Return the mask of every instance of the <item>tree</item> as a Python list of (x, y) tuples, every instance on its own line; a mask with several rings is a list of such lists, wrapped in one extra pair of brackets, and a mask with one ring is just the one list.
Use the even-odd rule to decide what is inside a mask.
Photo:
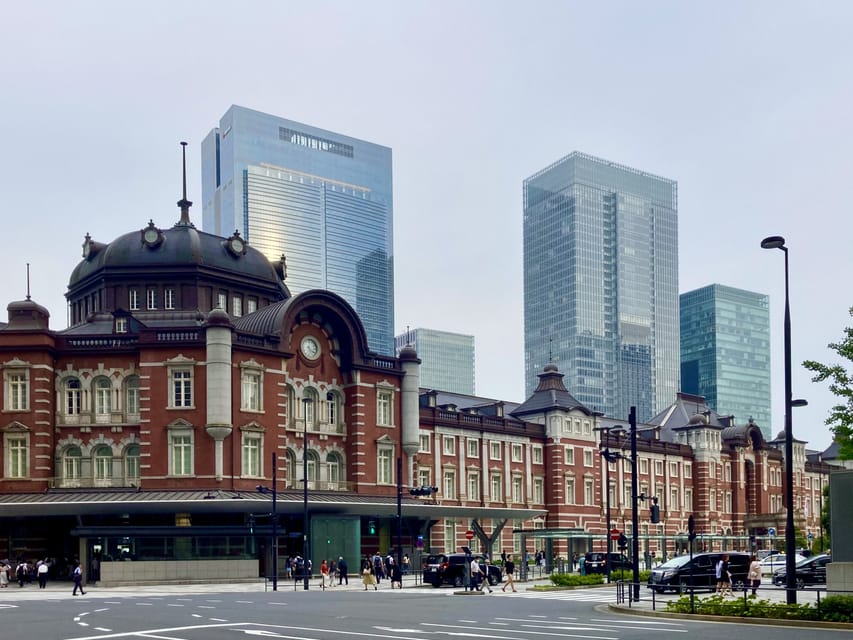
[(831, 547), (831, 522), (830, 499), (830, 486), (828, 485), (823, 488), (821, 520), (821, 525), (823, 538), (819, 541), (821, 553), (822, 551)]
[[(840, 399), (841, 403), (832, 407), (825, 422), (830, 428), (834, 435), (834, 440), (839, 446), (839, 459), (853, 459), (853, 375), (841, 364), (826, 365), (813, 360), (806, 360), (802, 365), (807, 369), (815, 373), (812, 382), (829, 382), (829, 390)], [(843, 359), (853, 363), (853, 328), (848, 327), (844, 329), (844, 337), (841, 342), (831, 343), (827, 346)], [(848, 311), (853, 317), (853, 307)]]

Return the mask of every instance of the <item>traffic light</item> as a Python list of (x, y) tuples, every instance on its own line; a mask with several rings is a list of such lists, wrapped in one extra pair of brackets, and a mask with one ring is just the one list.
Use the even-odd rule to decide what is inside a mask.
[(652, 504), (650, 507), (650, 519), (651, 523), (656, 524), (660, 522), (660, 509), (658, 505), (658, 498), (653, 496), (652, 500)]
[(628, 544), (628, 540), (624, 533), (621, 533), (618, 540), (618, 545), (620, 549), (624, 550), (627, 548)]
[(248, 524), (250, 536), (254, 534), (255, 518), (254, 514), (249, 514), (248, 519)]
[(368, 521), (368, 531), (370, 535), (375, 535), (376, 533), (376, 525), (375, 521), (371, 519), (371, 520)]
[(430, 486), (424, 486), (411, 488), (410, 487), (409, 491), (412, 496), (429, 496), (433, 494), (438, 492), (438, 487)]

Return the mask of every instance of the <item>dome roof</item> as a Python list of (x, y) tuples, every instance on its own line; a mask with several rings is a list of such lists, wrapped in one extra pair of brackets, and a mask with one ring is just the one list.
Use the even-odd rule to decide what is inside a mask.
[[(106, 245), (94, 242), (87, 236), (84, 246), (85, 257), (72, 272), (69, 282), (69, 290), (102, 269), (137, 270), (160, 266), (194, 265), (238, 273), (242, 276), (273, 283), (285, 293), (286, 288), (272, 264), (260, 251), (249, 246), (236, 234), (230, 238), (225, 238), (197, 230), (193, 225), (180, 222), (169, 229), (159, 230), (151, 223), (144, 229), (124, 234)], [(236, 248), (230, 243), (236, 238), (241, 241)], [(147, 232), (155, 241), (146, 241)]]

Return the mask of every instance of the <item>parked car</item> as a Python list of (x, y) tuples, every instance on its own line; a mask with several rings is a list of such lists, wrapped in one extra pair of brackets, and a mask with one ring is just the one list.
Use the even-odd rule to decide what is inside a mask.
[[(587, 574), (602, 574), (606, 573), (606, 564), (607, 554), (604, 552), (589, 552), (584, 555), (585, 563), (584, 569)], [(634, 567), (626, 555), (616, 552), (610, 552), (610, 568), (611, 572), (623, 570), (630, 570)]]
[[(765, 575), (772, 576), (776, 570), (786, 567), (787, 555), (782, 553), (770, 555), (760, 561), (761, 569), (761, 575)], [(799, 554), (795, 554), (795, 564), (798, 564), (807, 558)]]
[[(826, 584), (826, 565), (832, 562), (831, 555), (823, 554), (807, 558), (795, 566), (795, 580), (797, 588), (800, 589), (806, 586), (821, 584)], [(774, 572), (773, 577), (773, 584), (779, 586), (785, 586), (787, 583), (787, 571), (785, 567)]]
[[(714, 590), (717, 584), (716, 573), (716, 565), (725, 553), (722, 552), (694, 554), (691, 563), (691, 557), (687, 555), (676, 557), (652, 569), (649, 578), (648, 587), (659, 593), (669, 590), (688, 592), (692, 583), (693, 589), (707, 589)], [(747, 553), (733, 552), (727, 552), (729, 559), (729, 571), (732, 577), (732, 589), (742, 589), (746, 582), (750, 557)]]
[(487, 577), (489, 585), (493, 586), (499, 584), (503, 579), (500, 567), (484, 564), (484, 559), (482, 555), (467, 556), (463, 553), (457, 553), (448, 555), (440, 554), (427, 557), (433, 561), (424, 565), (424, 582), (428, 583), (437, 588), (445, 584), (449, 584), (459, 588), (463, 586), (465, 582), (466, 558), (476, 558), (481, 567), (487, 567)]

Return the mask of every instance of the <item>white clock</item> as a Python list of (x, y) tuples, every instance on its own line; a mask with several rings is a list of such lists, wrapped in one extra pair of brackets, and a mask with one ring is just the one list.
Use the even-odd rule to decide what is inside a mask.
[(317, 340), (311, 336), (307, 336), (302, 339), (300, 347), (303, 355), (310, 360), (316, 359), (320, 352), (320, 346)]

